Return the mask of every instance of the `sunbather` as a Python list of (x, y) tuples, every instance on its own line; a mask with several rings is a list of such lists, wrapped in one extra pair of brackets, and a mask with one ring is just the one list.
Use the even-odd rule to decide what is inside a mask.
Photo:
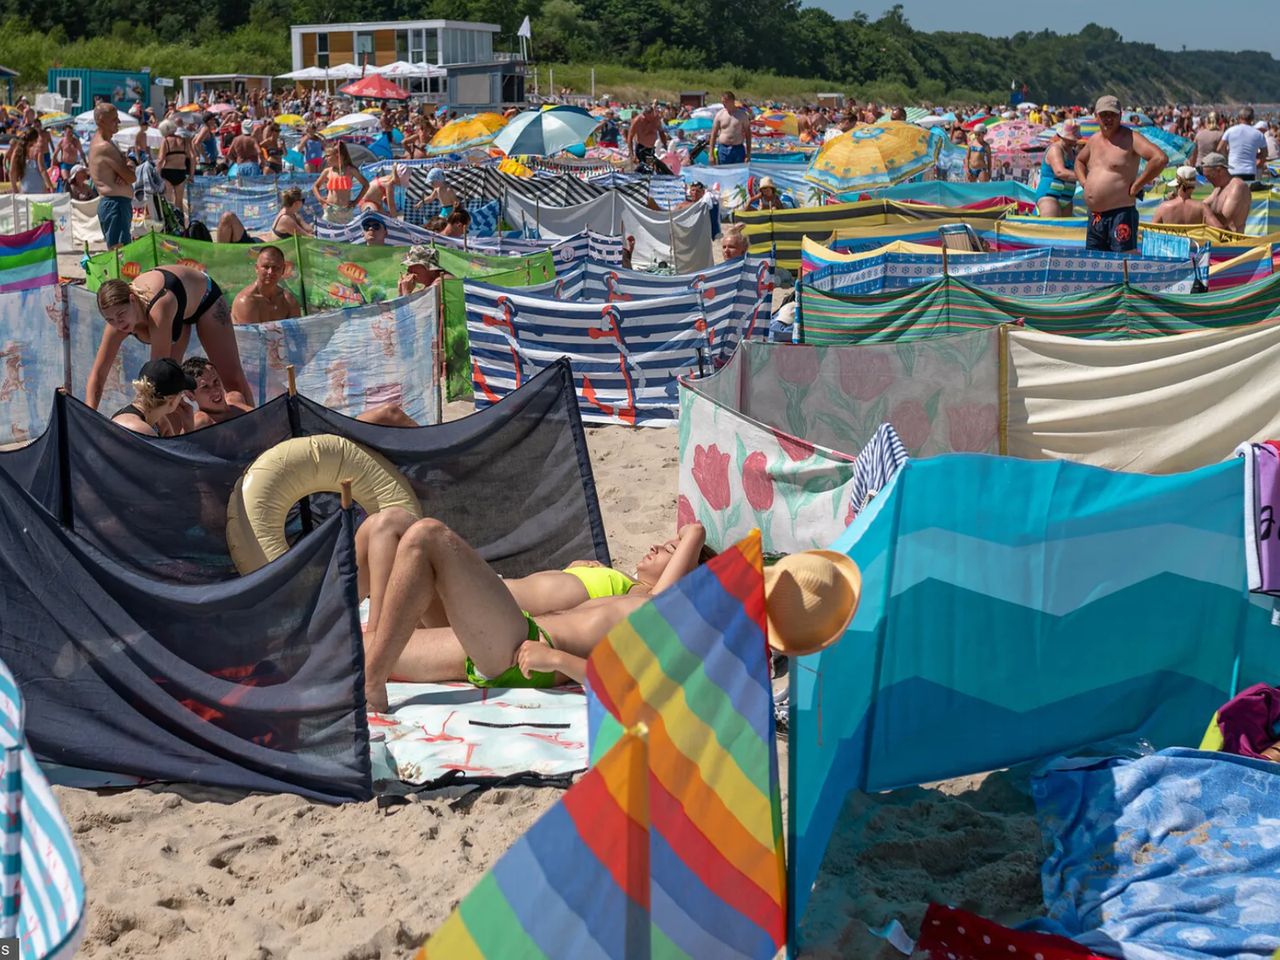
[(572, 572), (548, 571), (508, 582), (500, 578), (470, 545), (441, 522), (430, 518), (407, 523), (404, 511), (384, 511), (364, 521), (358, 540), (361, 592), (370, 594), (370, 613), (365, 635), (366, 696), (370, 710), (387, 710), (386, 680), (429, 682), (466, 679), (483, 686), (553, 686), (565, 677), (582, 680), (589, 651), (615, 626), (648, 600), (694, 569), (703, 557), (705, 533), (699, 524), (686, 525), (675, 539), (653, 546), (638, 565), (634, 581), (605, 567), (585, 567), (598, 573), (581, 577), (582, 563), (571, 566)]

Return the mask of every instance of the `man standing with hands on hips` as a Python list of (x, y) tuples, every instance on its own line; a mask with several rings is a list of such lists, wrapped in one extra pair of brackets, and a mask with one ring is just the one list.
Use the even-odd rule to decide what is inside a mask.
[[(1074, 171), (1083, 190), (1089, 214), (1086, 242), (1086, 249), (1126, 253), (1136, 251), (1139, 218), (1135, 202), (1149, 184), (1156, 180), (1167, 163), (1165, 154), (1142, 135), (1121, 125), (1119, 100), (1113, 96), (1103, 96), (1096, 102), (1095, 115), (1100, 130), (1090, 138), (1076, 157)], [(1137, 170), (1144, 159), (1147, 166), (1140, 177)]]

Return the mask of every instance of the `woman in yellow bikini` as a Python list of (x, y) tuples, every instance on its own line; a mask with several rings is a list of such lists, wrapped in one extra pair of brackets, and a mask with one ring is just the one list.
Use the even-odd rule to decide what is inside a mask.
[[(326, 165), (313, 184), (312, 194), (323, 207), (325, 220), (338, 225), (349, 223), (353, 218), (354, 212), (370, 187), (368, 180), (351, 160), (345, 144), (340, 141), (327, 147), (326, 154)], [(357, 182), (360, 186), (359, 193), (353, 198), (350, 191)]]
[(634, 578), (591, 561), (576, 562), (564, 570), (538, 572), (522, 578), (501, 580), (473, 549), (437, 520), (417, 521), (405, 511), (392, 509), (368, 517), (357, 532), (358, 591), (371, 600), (366, 630), (366, 693), (371, 710), (385, 710), (387, 679), (427, 682), (465, 679), (482, 686), (552, 686), (567, 677), (580, 680), (586, 656), (617, 622), (707, 559), (703, 529), (696, 524), (686, 527), (677, 538), (653, 546), (638, 563)]

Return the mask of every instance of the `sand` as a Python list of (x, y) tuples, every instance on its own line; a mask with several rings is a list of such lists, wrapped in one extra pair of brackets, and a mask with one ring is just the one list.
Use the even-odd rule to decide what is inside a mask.
[[(518, 788), (489, 791), (472, 800), (422, 799), (383, 808), (374, 803), (330, 807), (290, 796), (246, 795), (190, 786), (159, 786), (121, 791), (56, 790), (83, 859), (90, 913), (82, 956), (120, 958), (370, 960), (406, 956), (440, 923), (495, 859), (561, 795), (553, 789)], [(1038, 902), (1038, 841), (1023, 798), (1001, 781), (968, 780), (880, 797), (851, 799), (848, 812), (853, 819), (838, 832), (809, 914), (817, 957), (901, 957), (867, 934), (865, 924), (901, 918), (913, 935), (929, 898), (983, 910), (995, 920), (1015, 920), (1035, 912)], [(613, 558), (624, 570), (656, 542), (674, 535), (677, 467), (677, 430), (598, 427), (587, 429), (593, 467)], [(447, 415), (461, 416), (468, 408), (454, 404)]]

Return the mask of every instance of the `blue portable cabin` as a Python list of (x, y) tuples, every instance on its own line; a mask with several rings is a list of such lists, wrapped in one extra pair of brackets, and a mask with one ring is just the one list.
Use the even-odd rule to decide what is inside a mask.
[(14, 96), (14, 79), (20, 75), (19, 72), (4, 66), (0, 66), (0, 79), (3, 79), (7, 84), (7, 93), (5, 102), (12, 105)]
[(127, 111), (135, 101), (142, 101), (144, 106), (154, 106), (153, 78), (149, 69), (131, 71), (62, 67), (48, 69), (48, 90), (73, 102), (70, 113), (76, 114), (92, 108), (99, 97), (105, 97), (122, 110)]

